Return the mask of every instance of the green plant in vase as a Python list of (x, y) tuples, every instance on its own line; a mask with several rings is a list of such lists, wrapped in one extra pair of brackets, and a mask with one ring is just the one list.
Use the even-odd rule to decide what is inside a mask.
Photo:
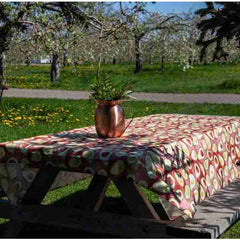
[(135, 99), (131, 95), (134, 84), (134, 82), (130, 80), (115, 81), (112, 79), (110, 79), (104, 72), (96, 77), (95, 82), (91, 86), (91, 91), (90, 98), (94, 99), (97, 103), (97, 107), (95, 111), (95, 125), (97, 134), (101, 137), (111, 137), (109, 138), (120, 137), (124, 133), (125, 129), (125, 116), (124, 111), (120, 103), (124, 100), (131, 99)]
[(135, 98), (130, 95), (133, 91), (132, 90), (135, 82), (131, 80), (114, 81), (114, 80), (109, 78), (105, 73), (103, 73), (99, 75), (91, 86), (92, 91), (90, 97), (96, 100), (108, 101), (123, 100), (129, 99), (133, 99)]

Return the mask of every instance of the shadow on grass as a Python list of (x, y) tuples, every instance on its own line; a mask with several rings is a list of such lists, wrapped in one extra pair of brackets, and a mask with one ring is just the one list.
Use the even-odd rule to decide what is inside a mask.
[[(106, 234), (96, 233), (92, 233), (80, 230), (73, 229), (69, 229), (61, 227), (46, 226), (41, 224), (27, 224), (22, 231), (19, 236), (19, 238), (101, 238), (122, 238), (121, 236), (117, 236)], [(114, 214), (126, 215), (130, 216), (132, 215), (130, 211), (124, 201), (123, 198), (119, 197), (115, 198), (116, 197), (104, 197), (103, 203), (101, 207), (100, 212), (106, 212)], [(63, 207), (66, 208), (70, 208), (87, 209), (83, 202), (86, 202), (87, 191), (83, 190), (72, 194), (68, 196), (56, 201), (52, 205), (59, 208)], [(152, 203), (157, 210), (159, 203)], [(0, 226), (1, 228), (6, 224), (1, 224)]]
[[(61, 227), (48, 226), (40, 224), (30, 224), (28, 223), (20, 233), (19, 238), (122, 238), (119, 236), (115, 236), (107, 234), (96, 233), (92, 233), (80, 230), (72, 229), (65, 228)], [(85, 209), (84, 200), (86, 201), (86, 190), (80, 191), (72, 194), (53, 203), (52, 205), (61, 208), (61, 207), (68, 208), (74, 208)], [(119, 214), (131, 215), (131, 214), (126, 205), (123, 199), (121, 198), (106, 197), (103, 202), (100, 212), (109, 212)], [(6, 223), (0, 225), (1, 230)]]

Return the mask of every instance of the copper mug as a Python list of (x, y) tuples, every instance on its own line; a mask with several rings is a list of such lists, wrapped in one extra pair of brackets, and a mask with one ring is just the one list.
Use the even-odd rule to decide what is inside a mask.
[(119, 100), (113, 101), (108, 101), (96, 100), (97, 104), (98, 104), (96, 109), (95, 112), (95, 123), (96, 131), (99, 136), (99, 137), (106, 138), (114, 138), (119, 137), (124, 133), (125, 127), (125, 116), (124, 111), (121, 105), (119, 104), (123, 101)]

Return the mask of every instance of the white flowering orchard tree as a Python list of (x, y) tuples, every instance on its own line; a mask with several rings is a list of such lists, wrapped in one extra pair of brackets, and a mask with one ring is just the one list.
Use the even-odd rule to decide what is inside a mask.
[(27, 29), (32, 27), (34, 25), (33, 24), (29, 19), (30, 14), (34, 11), (36, 4), (33, 2), (0, 2), (0, 82), (4, 81), (4, 57), (7, 51), (12, 48), (13, 39), (19, 37), (19, 34), (24, 33)]
[(123, 8), (120, 2), (120, 8), (122, 12), (123, 17), (127, 18), (128, 21), (127, 30), (132, 36), (135, 42), (135, 50), (136, 66), (135, 73), (142, 72), (142, 53), (141, 44), (143, 39), (149, 34), (153, 32), (161, 34), (163, 30), (175, 31), (176, 32), (180, 30), (182, 25), (185, 25), (185, 21), (180, 15), (176, 14), (168, 14), (164, 15), (158, 12), (148, 12), (145, 8), (144, 3), (135, 3), (131, 10), (129, 7)]
[[(3, 54), (10, 49), (11, 43), (18, 33), (24, 34), (26, 30), (30, 31), (29, 25), (32, 27), (33, 38), (36, 42), (36, 46), (40, 51), (43, 50), (52, 54), (51, 80), (56, 81), (59, 79), (60, 67), (59, 55), (62, 49), (64, 54), (67, 58), (67, 49), (71, 42), (68, 40), (82, 37), (81, 32), (81, 28), (91, 28), (102, 34), (110, 34), (116, 30), (114, 29), (105, 29), (102, 23), (97, 18), (94, 13), (96, 3), (70, 2), (52, 2), (12, 3), (4, 2), (0, 4), (0, 33), (1, 37), (0, 42), (0, 75), (3, 76)], [(21, 36), (22, 40), (25, 36)]]
[[(45, 4), (44, 5), (40, 5), (40, 9), (44, 9), (44, 11), (39, 10), (37, 14), (33, 16), (37, 31), (34, 32), (33, 37), (35, 41), (37, 46), (41, 47), (41, 50), (52, 56), (51, 61), (51, 81), (54, 82), (59, 81), (60, 77), (60, 70), (61, 66), (60, 61), (60, 56), (63, 56), (63, 62), (65, 66), (67, 64), (68, 52), (71, 48), (75, 46), (80, 39), (84, 36), (84, 29), (92, 26), (96, 29), (100, 31), (102, 26), (100, 22), (94, 17), (90, 16), (87, 12), (90, 7), (85, 3), (67, 3)], [(91, 7), (93, 5), (90, 3)]]
[[(77, 39), (81, 38), (82, 34), (80, 30), (76, 31), (77, 27), (73, 25), (69, 25), (67, 22), (63, 22), (61, 18), (58, 17), (58, 14), (52, 14), (47, 18), (45, 14), (41, 19), (41, 23), (36, 26), (37, 30), (33, 36), (36, 45), (40, 48), (39, 51), (44, 52), (48, 55), (52, 56), (51, 61), (51, 81), (54, 82), (59, 81), (60, 77), (60, 56), (64, 56), (66, 58), (67, 53), (67, 49), (73, 45)], [(38, 23), (38, 20), (34, 21)]]

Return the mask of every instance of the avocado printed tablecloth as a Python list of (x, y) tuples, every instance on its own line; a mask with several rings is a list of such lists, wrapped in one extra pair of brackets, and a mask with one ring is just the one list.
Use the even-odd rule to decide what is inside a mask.
[(62, 170), (76, 172), (97, 174), (117, 178), (131, 178), (138, 184), (154, 192), (192, 218), (196, 205), (239, 177), (240, 141), (240, 118), (236, 117), (209, 116), (193, 115), (159, 114), (134, 118), (121, 138), (112, 138), (104, 139), (97, 136), (93, 126), (46, 135), (33, 137), (16, 141), (11, 141), (0, 144), (0, 185), (10, 200), (14, 204), (23, 196), (36, 174), (36, 170), (45, 165), (57, 166)]

